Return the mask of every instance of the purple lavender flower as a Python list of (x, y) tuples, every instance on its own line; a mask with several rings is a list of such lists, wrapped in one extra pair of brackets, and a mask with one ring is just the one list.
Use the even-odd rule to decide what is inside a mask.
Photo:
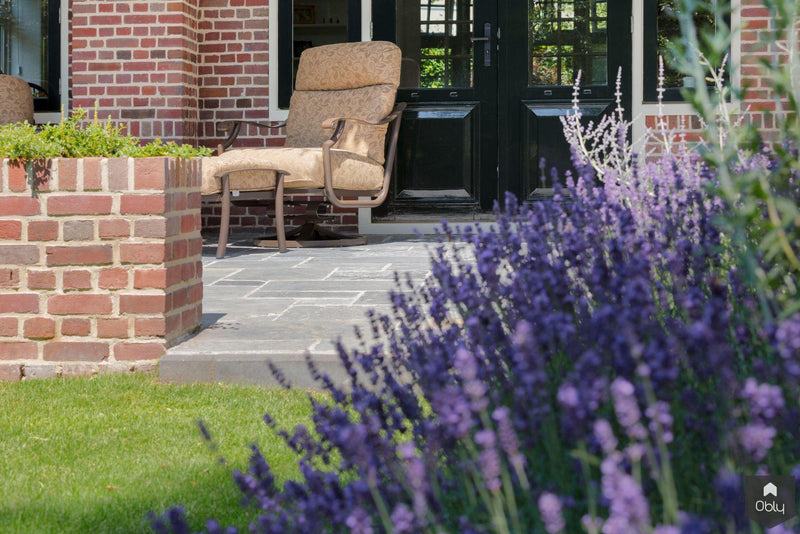
[(362, 507), (357, 507), (349, 514), (345, 522), (346, 526), (349, 527), (352, 534), (373, 534), (374, 532), (372, 525), (372, 519), (366, 511)]
[(777, 434), (775, 428), (759, 423), (752, 423), (739, 428), (736, 434), (740, 445), (753, 461), (759, 462), (765, 458), (772, 447), (774, 438)]
[(632, 383), (621, 377), (614, 380), (611, 385), (611, 391), (614, 402), (614, 407), (617, 418), (620, 424), (631, 439), (641, 440), (646, 437), (646, 432), (640, 421), (641, 415), (637, 401), (635, 397), (635, 389)]
[(415, 525), (414, 524), (415, 518), (413, 513), (406, 504), (400, 503), (395, 506), (390, 517), (392, 523), (393, 531), (397, 534), (405, 534), (414, 532)]
[(427, 512), (427, 496), (426, 494), (428, 485), (427, 478), (426, 467), (423, 461), (416, 454), (415, 446), (413, 442), (407, 442), (398, 446), (398, 451), (399, 455), (405, 464), (405, 469), (406, 479), (411, 489), (414, 514), (418, 517), (423, 518)]
[(601, 464), (603, 496), (609, 501), (609, 517), (603, 528), (603, 533), (611, 534), (642, 531), (649, 527), (649, 504), (643, 493), (641, 488), (634, 478), (621, 469), (621, 455), (617, 453), (605, 458)]
[(457, 387), (449, 386), (442, 390), (434, 392), (431, 400), (432, 408), (437, 414), (441, 422), (443, 428), (450, 433), (456, 438), (460, 439), (466, 436), (472, 428), (474, 423), (470, 404)]
[(551, 493), (543, 492), (538, 500), (538, 506), (545, 530), (549, 534), (556, 534), (563, 531), (566, 525), (562, 513), (561, 501), (557, 496)]
[(656, 403), (650, 406), (645, 410), (645, 414), (650, 421), (648, 426), (652, 435), (657, 436), (660, 428), (660, 436), (664, 443), (668, 444), (672, 442), (674, 438), (672, 431), (673, 419), (671, 414), (669, 405), (665, 402), (661, 401), (657, 401)]
[(741, 395), (749, 402), (750, 412), (750, 419), (755, 422), (770, 423), (781, 411), (785, 405), (783, 395), (780, 386), (763, 383), (759, 384), (754, 378), (750, 377), (746, 381)]
[(492, 417), (497, 423), (497, 436), (499, 440), (501, 448), (506, 454), (511, 464), (517, 472), (522, 472), (525, 464), (525, 456), (521, 453), (519, 440), (510, 418), (510, 411), (508, 407), (503, 406), (494, 410)]
[(475, 435), (475, 443), (481, 447), (481, 451), (478, 458), (478, 464), (485, 486), (490, 492), (495, 493), (499, 491), (501, 487), (500, 475), (501, 473), (501, 464), (499, 455), (496, 446), (496, 438), (494, 432), (487, 429), (479, 430)]
[(612, 428), (609, 422), (601, 418), (594, 423), (594, 435), (603, 452), (609, 454), (616, 449), (618, 442), (615, 436)]

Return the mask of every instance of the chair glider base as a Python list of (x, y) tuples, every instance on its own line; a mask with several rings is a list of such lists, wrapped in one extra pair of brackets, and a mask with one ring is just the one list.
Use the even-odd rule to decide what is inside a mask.
[[(285, 244), (286, 248), (306, 248), (337, 247), (358, 246), (367, 244), (367, 238), (364, 236), (338, 233), (328, 229), (322, 228), (313, 223), (306, 223), (286, 233), (286, 239)], [(254, 239), (254, 246), (260, 247), (279, 248), (278, 238), (273, 235), (260, 237)]]

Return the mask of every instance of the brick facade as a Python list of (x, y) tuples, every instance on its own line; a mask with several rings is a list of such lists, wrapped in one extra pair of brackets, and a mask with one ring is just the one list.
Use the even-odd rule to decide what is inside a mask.
[(29, 171), (14, 162), (0, 158), (0, 379), (19, 379), (25, 377), (88, 374), (106, 370), (122, 370), (154, 365), (168, 347), (200, 324), (202, 297), (199, 173), (199, 163), (168, 158), (87, 158), (83, 159), (56, 159), (35, 163)]

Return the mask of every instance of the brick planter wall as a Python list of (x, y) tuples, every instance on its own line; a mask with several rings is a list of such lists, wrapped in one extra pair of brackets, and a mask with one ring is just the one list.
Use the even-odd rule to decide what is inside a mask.
[(202, 277), (200, 223), (199, 162), (160, 157), (139, 159), (123, 158), (58, 159), (34, 162), (28, 171), (15, 162), (0, 158), (0, 379), (13, 380), (29, 377), (70, 376), (153, 367), (168, 347), (199, 325), (202, 305)]

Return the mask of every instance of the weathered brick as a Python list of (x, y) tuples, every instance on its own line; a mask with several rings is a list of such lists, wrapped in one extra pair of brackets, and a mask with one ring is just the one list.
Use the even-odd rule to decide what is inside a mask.
[(109, 191), (128, 191), (130, 188), (128, 173), (128, 158), (111, 158), (107, 160)]
[(39, 295), (31, 293), (11, 293), (9, 294), (0, 294), (0, 313), (39, 313)]
[(54, 364), (27, 364), (22, 367), (23, 379), (46, 379), (57, 378), (59, 371), (59, 367)]
[(159, 269), (137, 270), (134, 273), (134, 288), (139, 289), (149, 288), (160, 289), (165, 289), (167, 286), (166, 280), (167, 276), (167, 271), (164, 267)]
[(74, 220), (64, 222), (63, 231), (63, 238), (65, 241), (86, 240), (92, 240), (94, 237), (94, 222), (90, 220)]
[(100, 239), (111, 239), (126, 238), (130, 236), (130, 224), (127, 220), (121, 219), (104, 219), (99, 221), (99, 235)]
[(120, 295), (120, 313), (141, 314), (152, 314), (163, 313), (166, 309), (166, 296), (162, 294), (148, 295), (135, 294), (133, 295)]
[(39, 250), (37, 246), (33, 245), (0, 245), (0, 264), (6, 264), (27, 265), (39, 263)]
[(28, 241), (49, 241), (58, 239), (58, 221), (46, 220), (48, 221), (30, 221), (28, 224)]
[(100, 289), (122, 289), (128, 287), (129, 274), (129, 270), (122, 268), (107, 268), (100, 271), (98, 284)]
[(27, 284), (29, 289), (55, 289), (56, 285), (56, 277), (55, 272), (47, 270), (28, 270), (28, 282)]
[(92, 158), (83, 158), (83, 187), (84, 191), (93, 191), (102, 189), (102, 158), (90, 157)]
[(139, 158), (134, 160), (134, 186), (136, 190), (145, 189), (156, 189), (161, 190), (165, 189), (167, 169), (167, 159), (162, 157), (154, 157), (150, 158)]
[(28, 176), (24, 165), (15, 163), (10, 163), (8, 169), (9, 190), (17, 192), (25, 191), (28, 187)]
[(140, 219), (135, 222), (134, 231), (135, 237), (144, 238), (163, 238), (167, 237), (167, 219), (163, 217), (155, 217), (157, 218)]
[(0, 239), (17, 240), (21, 238), (21, 234), (22, 226), (21, 221), (16, 221), (0, 220)]
[(18, 331), (18, 319), (14, 317), (0, 317), (0, 337), (13, 337), (17, 335)]
[(47, 205), (48, 215), (52, 216), (73, 215), (97, 215), (110, 214), (112, 205), (112, 197), (105, 195), (56, 195), (50, 196), (47, 200)]
[(48, 297), (47, 308), (48, 313), (55, 315), (109, 315), (112, 311), (112, 300), (110, 295), (106, 294), (93, 294), (79, 293), (81, 294), (57, 295)]
[(81, 341), (79, 342), (53, 342), (47, 343), (44, 347), (44, 361), (101, 361), (105, 359), (109, 356), (109, 344), (99, 342)]
[(38, 346), (36, 342), (30, 341), (15, 342), (13, 341), (0, 341), (0, 360), (30, 359), (34, 359), (38, 358)]
[(61, 336), (88, 336), (91, 332), (91, 323), (90, 319), (69, 317), (70, 318), (64, 318), (61, 324)]
[(38, 199), (27, 196), (0, 196), (0, 213), (7, 216), (31, 216), (40, 214), (40, 204)]
[(120, 243), (120, 262), (125, 263), (146, 264), (163, 263), (165, 259), (165, 243)]
[(63, 273), (63, 287), (64, 291), (77, 290), (87, 290), (92, 288), (91, 276), (91, 272), (87, 270), (71, 270)]
[(61, 376), (66, 378), (71, 377), (82, 377), (91, 376), (98, 373), (98, 368), (97, 364), (91, 363), (83, 363), (67, 362), (62, 365), (62, 369)]
[(97, 334), (99, 338), (128, 338), (128, 318), (111, 318), (109, 319), (97, 319)]
[(120, 209), (120, 214), (163, 214), (165, 211), (165, 195), (126, 195), (121, 198)]
[(118, 360), (147, 360), (160, 358), (166, 354), (166, 350), (164, 342), (122, 342), (114, 345), (114, 357)]
[(60, 158), (58, 161), (58, 189), (64, 191), (73, 191), (77, 190), (78, 166), (78, 159), (74, 158)]
[(0, 289), (14, 289), (19, 287), (19, 269), (11, 268), (0, 268)]
[(72, 265), (100, 265), (112, 263), (113, 258), (113, 254), (111, 245), (77, 245), (75, 246), (48, 246), (46, 250), (47, 260), (47, 266)]
[(23, 327), (23, 336), (29, 339), (49, 339), (55, 337), (55, 322), (53, 319), (41, 317), (36, 317), (25, 320)]
[(134, 333), (136, 337), (162, 336), (166, 335), (166, 322), (164, 317), (156, 317), (154, 318), (136, 318), (134, 325)]
[(18, 364), (2, 364), (0, 367), (0, 381), (11, 382), (20, 381), (22, 377), (22, 366)]

